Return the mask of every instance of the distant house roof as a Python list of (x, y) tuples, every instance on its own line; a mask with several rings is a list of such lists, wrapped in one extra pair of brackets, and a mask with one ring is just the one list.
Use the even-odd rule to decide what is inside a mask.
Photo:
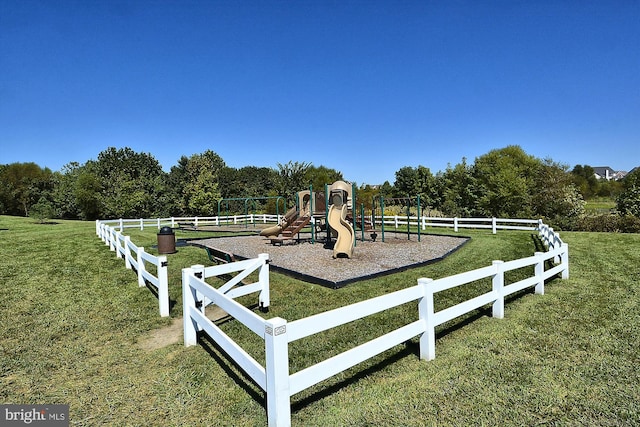
[(627, 176), (630, 173), (638, 169), (638, 167), (634, 168), (630, 172), (622, 171), (615, 171), (611, 168), (607, 166), (603, 167), (593, 167), (594, 172), (596, 179), (617, 180), (621, 180)]
[(618, 171), (613, 174), (612, 179), (617, 180), (622, 180), (627, 174), (627, 172), (623, 171)]
[(597, 179), (604, 179), (609, 180), (613, 179), (613, 175), (617, 173), (611, 168), (607, 166), (605, 167), (593, 167), (595, 175)]

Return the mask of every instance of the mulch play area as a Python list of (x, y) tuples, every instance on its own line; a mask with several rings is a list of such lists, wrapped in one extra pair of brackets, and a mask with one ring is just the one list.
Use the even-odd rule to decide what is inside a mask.
[(270, 265), (271, 269), (305, 281), (333, 288), (339, 288), (349, 283), (393, 273), (439, 261), (465, 244), (470, 238), (438, 235), (421, 235), (419, 243), (417, 235), (412, 235), (410, 241), (405, 234), (386, 232), (385, 241), (357, 240), (352, 258), (332, 258), (333, 251), (321, 241), (311, 243), (309, 239), (293, 241), (277, 246), (272, 245), (268, 238), (257, 236), (226, 237), (192, 240), (190, 244), (205, 247), (214, 248), (234, 254), (236, 259), (256, 258), (259, 253), (268, 253), (271, 261)]

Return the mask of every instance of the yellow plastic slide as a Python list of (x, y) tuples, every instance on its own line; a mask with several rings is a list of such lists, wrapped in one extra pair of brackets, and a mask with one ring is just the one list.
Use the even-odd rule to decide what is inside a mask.
[(283, 229), (287, 228), (292, 221), (298, 216), (298, 212), (296, 207), (292, 207), (284, 216), (280, 224), (279, 224), (263, 229), (260, 233), (261, 236), (269, 237), (272, 236), (277, 236), (281, 233)]
[(345, 204), (341, 206), (331, 205), (329, 209), (328, 218), (329, 224), (332, 229), (336, 231), (337, 235), (337, 239), (333, 251), (333, 258), (344, 257), (351, 258), (353, 254), (353, 249), (355, 245), (355, 235), (352, 227), (346, 219), (347, 205)]

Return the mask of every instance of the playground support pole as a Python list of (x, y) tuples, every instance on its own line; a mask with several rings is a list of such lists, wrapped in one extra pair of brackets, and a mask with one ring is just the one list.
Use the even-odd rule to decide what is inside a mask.
[(407, 198), (407, 237), (409, 241), (410, 239), (410, 209), (411, 199), (409, 198)]
[[(301, 211), (301, 204), (300, 202), (298, 193), (296, 191), (295, 195), (295, 199), (296, 207), (298, 214), (298, 216)], [(297, 233), (297, 240), (299, 244), (300, 238), (300, 233)]]
[(385, 207), (384, 206), (384, 197), (382, 196), (380, 196), (381, 214), (381, 226), (382, 242), (384, 242), (384, 224), (385, 226), (384, 211)]
[(418, 238), (418, 242), (422, 241), (421, 240), (421, 226), (420, 221), (421, 223), (421, 217), (420, 213), (421, 209), (420, 202), (420, 196), (418, 193), (417, 198), (417, 218)]
[(330, 243), (331, 239), (331, 233), (328, 219), (329, 197), (329, 185), (325, 183), (325, 217), (326, 237), (325, 244), (327, 245)]
[[(356, 195), (356, 188), (355, 183), (352, 183), (352, 219), (354, 234), (357, 229), (356, 225), (357, 213), (356, 215), (357, 210)], [(354, 247), (357, 246), (357, 239), (354, 238)]]
[(313, 213), (314, 213), (314, 203), (313, 188), (311, 183), (309, 188), (310, 194), (310, 208), (311, 224), (311, 228), (312, 244), (315, 244), (315, 221)]
[(365, 204), (361, 203), (361, 234), (362, 240), (364, 243), (365, 235), (365, 227), (364, 209), (364, 205)]

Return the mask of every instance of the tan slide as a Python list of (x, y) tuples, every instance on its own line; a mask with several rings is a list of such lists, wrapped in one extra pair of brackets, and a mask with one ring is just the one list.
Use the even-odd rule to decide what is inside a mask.
[(273, 236), (277, 236), (298, 216), (298, 212), (296, 207), (292, 207), (284, 216), (280, 224), (269, 227), (264, 229), (260, 232), (260, 236), (270, 237)]
[(328, 217), (328, 221), (331, 228), (337, 232), (337, 238), (333, 250), (333, 258), (345, 257), (350, 258), (352, 257), (355, 244), (355, 235), (352, 227), (346, 219), (347, 205), (345, 204), (341, 206), (331, 205), (329, 209)]

